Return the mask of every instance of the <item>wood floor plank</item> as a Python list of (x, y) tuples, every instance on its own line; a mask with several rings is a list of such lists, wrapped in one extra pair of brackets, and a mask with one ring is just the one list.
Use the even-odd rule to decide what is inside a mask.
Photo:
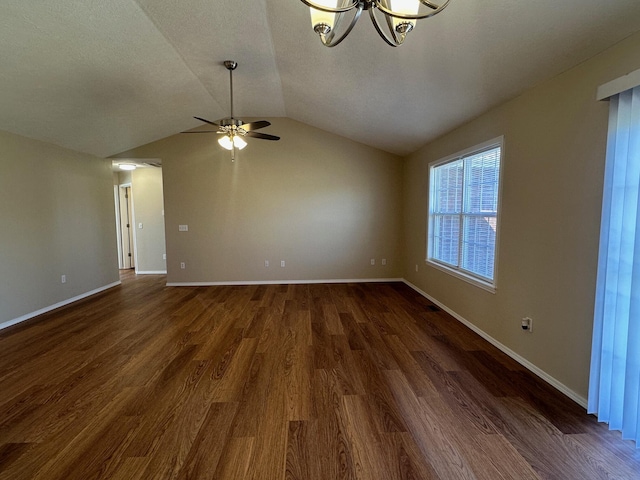
[[(252, 437), (247, 437), (235, 438), (233, 437), (229, 439), (213, 476), (210, 476), (210, 470), (204, 478), (218, 480), (223, 480), (242, 479), (247, 478), (247, 473), (253, 454), (253, 450), (255, 439)], [(188, 480), (199, 478), (199, 477), (188, 476)]]
[(309, 447), (311, 438), (308, 430), (309, 421), (290, 421), (287, 439), (287, 451), (285, 467), (285, 480), (305, 480), (313, 477), (311, 472), (312, 456)]
[(223, 375), (220, 379), (218, 371), (214, 364), (212, 373), (209, 375), (215, 384), (209, 396), (212, 401), (221, 402), (237, 402), (241, 400), (243, 392), (251, 371), (251, 366), (258, 344), (258, 340), (254, 338), (243, 338)]
[(407, 425), (384, 375), (388, 370), (380, 370), (373, 359), (369, 356), (368, 352), (362, 351), (355, 351), (353, 354), (355, 363), (358, 369), (366, 374), (361, 376), (364, 386), (364, 390), (370, 402), (376, 424), (380, 432), (402, 432), (407, 431)]
[(355, 478), (365, 480), (376, 478), (393, 478), (391, 467), (385, 460), (384, 446), (381, 440), (380, 433), (375, 423), (367, 396), (356, 395), (342, 396), (342, 407), (344, 411), (347, 437), (353, 446)]
[[(459, 451), (451, 437), (451, 430), (440, 427), (439, 423), (432, 420), (447, 409), (442, 399), (432, 397), (423, 403), (412, 391), (408, 382), (399, 371), (384, 371), (385, 375), (401, 412), (407, 420), (409, 430), (430, 466), (441, 478), (472, 479), (476, 478), (469, 462)], [(445, 418), (452, 418), (454, 414), (447, 414)], [(454, 425), (452, 429), (458, 426)]]
[(441, 478), (429, 464), (424, 457), (410, 432), (390, 432), (382, 434), (382, 449), (391, 472), (390, 478), (405, 480), (437, 480)]
[(239, 404), (230, 402), (224, 403), (213, 402), (209, 408), (187, 457), (182, 465), (177, 478), (183, 480), (210, 479), (218, 467), (225, 447), (229, 441), (231, 433), (231, 427)]
[(310, 478), (317, 479), (328, 478), (350, 480), (355, 478), (353, 448), (347, 437), (346, 419), (343, 413), (341, 400), (343, 396), (343, 391), (331, 373), (324, 370), (316, 370), (312, 381), (315, 422), (306, 422), (307, 427), (304, 431), (307, 441), (303, 444), (293, 446), (298, 449), (304, 448), (310, 453), (304, 454), (298, 454), (298, 456), (312, 459), (308, 470), (312, 473)]
[(28, 443), (5, 443), (0, 446), (0, 475), (4, 469), (5, 470), (15, 461), (20, 458), (20, 456), (27, 452), (33, 445)]
[(406, 285), (400, 283), (263, 285), (199, 287), (165, 287), (165, 276), (138, 276), (123, 271), (122, 285), (0, 332), (0, 480), (194, 479), (327, 480), (571, 479), (640, 479), (640, 454), (631, 441), (624, 441), (584, 410)]
[(407, 379), (412, 389), (418, 397), (428, 397), (433, 395), (438, 396), (438, 390), (430, 379), (421, 369), (419, 364), (411, 354), (407, 348), (396, 335), (387, 335), (382, 338), (392, 354), (400, 369)]

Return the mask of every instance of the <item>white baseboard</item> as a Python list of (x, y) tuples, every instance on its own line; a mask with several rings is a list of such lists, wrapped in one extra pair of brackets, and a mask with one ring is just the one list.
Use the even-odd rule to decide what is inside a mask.
[(98, 293), (121, 284), (122, 282), (118, 281), (104, 286), (65, 300), (55, 304), (27, 314), (17, 318), (0, 323), (0, 330), (11, 326), (48, 312), (67, 305)]
[(375, 278), (361, 279), (333, 279), (311, 280), (284, 280), (262, 281), (238, 281), (216, 282), (170, 282), (165, 285), (170, 286), (189, 287), (200, 286), (231, 286), (254, 285), (270, 285), (293, 284), (311, 284), (334, 283), (376, 283), (399, 282), (404, 280), (400, 278)]
[(503, 352), (546, 382), (586, 409), (587, 407), (587, 399), (575, 392), (559, 381), (495, 339), (466, 319), (438, 301), (404, 278), (402, 281), (407, 285), (449, 314)]
[(167, 271), (165, 270), (161, 271), (136, 271), (135, 273), (138, 275), (156, 275), (167, 274)]

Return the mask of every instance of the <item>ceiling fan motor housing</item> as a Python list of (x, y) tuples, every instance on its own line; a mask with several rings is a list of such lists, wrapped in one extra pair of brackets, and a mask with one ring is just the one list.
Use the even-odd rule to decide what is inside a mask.
[(226, 118), (219, 121), (220, 126), (234, 126), (239, 127), (243, 125), (243, 121), (239, 119), (231, 118)]

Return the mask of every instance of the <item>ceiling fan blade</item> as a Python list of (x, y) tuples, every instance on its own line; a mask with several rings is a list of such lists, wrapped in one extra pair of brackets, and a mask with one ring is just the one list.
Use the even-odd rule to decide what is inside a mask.
[(215, 123), (210, 121), (203, 118), (198, 117), (194, 117), (194, 118), (206, 123), (207, 123), (214, 126), (219, 127), (219, 125)]
[(271, 125), (270, 122), (263, 120), (259, 121), (256, 121), (248, 123), (241, 125), (241, 128), (248, 132), (249, 131), (255, 130), (267, 127), (267, 126)]
[(202, 130), (200, 131), (189, 131), (179, 132), (182, 133), (223, 133), (221, 132), (212, 130), (208, 130), (206, 131)]
[(249, 132), (246, 133), (246, 136), (262, 139), (269, 140), (278, 140), (281, 138), (280, 137), (272, 135), (249, 131)]

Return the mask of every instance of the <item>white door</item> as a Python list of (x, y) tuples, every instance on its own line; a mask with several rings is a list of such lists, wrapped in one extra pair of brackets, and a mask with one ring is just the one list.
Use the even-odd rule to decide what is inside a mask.
[(120, 185), (120, 218), (121, 240), (121, 255), (120, 264), (126, 269), (131, 269), (135, 268), (133, 229), (133, 221), (131, 195), (131, 186)]

